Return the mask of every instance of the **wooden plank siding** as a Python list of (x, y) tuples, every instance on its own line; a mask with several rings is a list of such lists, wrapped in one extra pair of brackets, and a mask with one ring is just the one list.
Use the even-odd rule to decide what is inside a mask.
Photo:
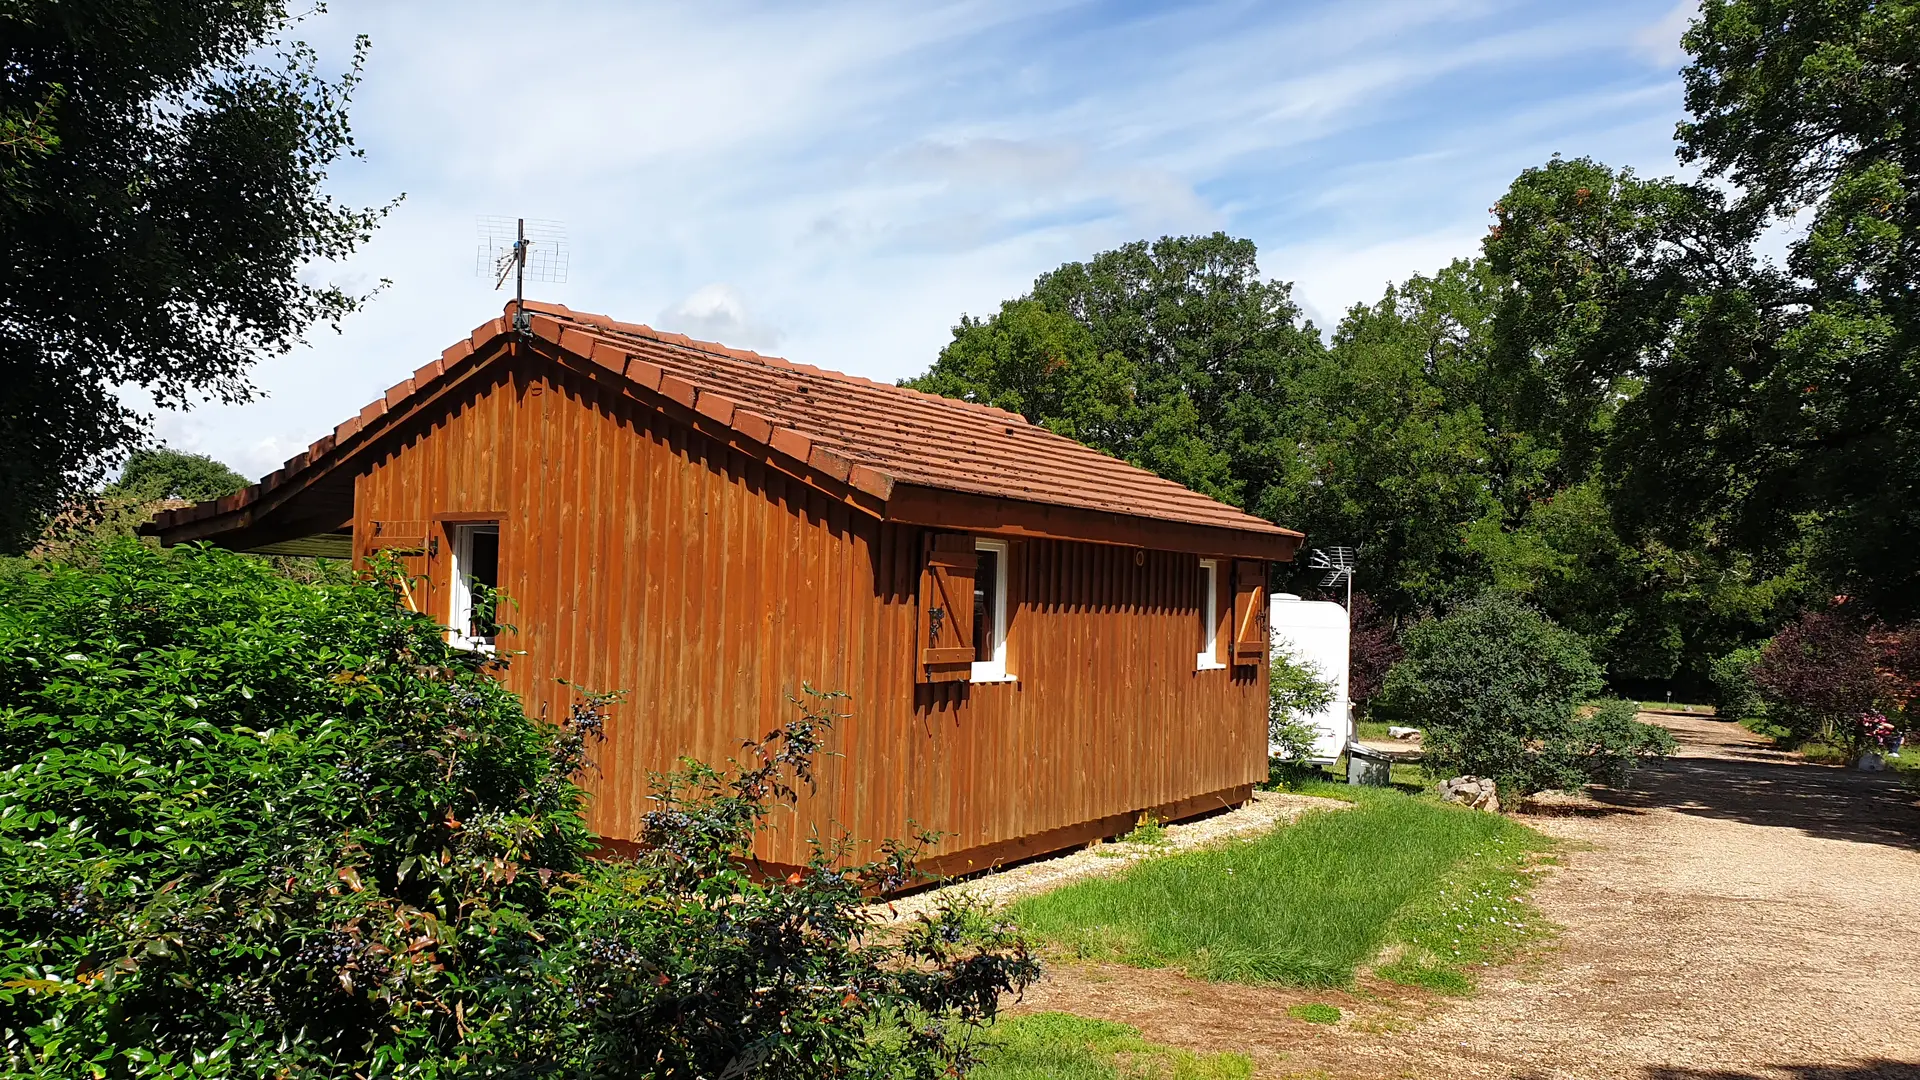
[[(1200, 635), (1197, 561), (1202, 554), (1010, 536), (1008, 666), (1017, 683), (917, 683), (917, 610), (924, 529), (880, 520), (669, 418), (607, 385), (533, 357), (502, 361), (445, 406), (394, 432), (355, 479), (354, 549), (364, 552), (377, 522), (499, 516), (502, 605), (500, 647), (516, 654), (506, 677), (536, 715), (563, 716), (573, 693), (557, 680), (620, 693), (588, 777), (590, 827), (605, 838), (632, 839), (649, 804), (648, 775), (687, 755), (718, 764), (795, 712), (787, 701), (805, 686), (848, 693), (813, 795), (758, 846), (764, 860), (804, 863), (808, 837), (850, 833), (865, 844), (927, 828), (947, 834), (932, 853), (943, 870), (965, 870), (1114, 832), (1144, 808), (1186, 814), (1238, 799), (1266, 775), (1265, 667), (1195, 671)], [(432, 554), (408, 557), (425, 611), (446, 619), (451, 571), (450, 533), (441, 531)], [(1223, 571), (1214, 605), (1223, 618), (1232, 601)]]

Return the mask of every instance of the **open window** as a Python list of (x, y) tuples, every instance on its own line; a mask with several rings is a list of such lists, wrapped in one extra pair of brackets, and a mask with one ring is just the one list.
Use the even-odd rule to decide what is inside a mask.
[(449, 612), (450, 641), (458, 647), (489, 651), (494, 648), (498, 629), (496, 606), (500, 581), (499, 572), (500, 533), (498, 523), (463, 523), (451, 527), (452, 571)]
[(1007, 592), (1008, 544), (1004, 541), (980, 539), (975, 541), (976, 567), (973, 592), (975, 651), (969, 678), (974, 682), (1011, 681), (1007, 668), (1007, 639), (1008, 619)]
[(1220, 661), (1219, 642), (1221, 623), (1219, 597), (1220, 559), (1200, 559), (1197, 578), (1200, 646), (1196, 661), (1196, 670), (1219, 670), (1230, 666)]

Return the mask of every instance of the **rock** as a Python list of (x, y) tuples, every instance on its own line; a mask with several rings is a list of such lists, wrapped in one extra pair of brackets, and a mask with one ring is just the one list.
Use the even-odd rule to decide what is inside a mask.
[(1387, 731), (1390, 737), (1396, 739), (1411, 739), (1420, 736), (1420, 729), (1414, 727), (1390, 726)]
[(1472, 808), (1498, 813), (1500, 806), (1497, 791), (1497, 784), (1493, 779), (1470, 776), (1461, 776), (1444, 781), (1439, 787), (1444, 801), (1463, 803)]

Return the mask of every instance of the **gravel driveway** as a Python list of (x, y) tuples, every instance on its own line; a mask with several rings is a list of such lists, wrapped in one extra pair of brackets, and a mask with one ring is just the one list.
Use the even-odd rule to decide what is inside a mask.
[(1892, 777), (1810, 765), (1773, 751), (1735, 725), (1706, 718), (1646, 715), (1672, 729), (1682, 746), (1679, 757), (1641, 774), (1633, 791), (1611, 792), (1527, 816), (1528, 823), (1563, 840), (1562, 866), (1539, 885), (1534, 899), (1564, 930), (1552, 952), (1487, 977), (1478, 996), (1456, 1001), (1410, 998), (1382, 1001), (1368, 991), (1398, 993), (1376, 985), (1338, 998), (1351, 1019), (1331, 1030), (1286, 1019), (1286, 1004), (1330, 995), (1203, 983), (1165, 972), (1071, 966), (1059, 968), (1024, 1007), (1057, 1008), (1134, 1023), (1159, 1042), (1252, 1053), (1261, 1076), (1488, 1078), (1519, 1080), (1920, 1080), (1920, 950), (1911, 931), (1920, 915), (1920, 813)]

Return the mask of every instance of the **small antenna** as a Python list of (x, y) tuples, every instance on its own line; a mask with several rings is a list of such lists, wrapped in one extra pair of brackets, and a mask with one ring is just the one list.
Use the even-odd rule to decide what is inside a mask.
[(537, 282), (564, 283), (567, 279), (569, 257), (564, 223), (552, 220), (483, 216), (476, 219), (480, 243), (476, 258), (476, 275), (494, 278), (496, 291), (502, 287), (510, 272), (516, 281), (514, 327), (523, 332), (530, 328), (530, 321), (524, 310), (524, 286), (528, 276)]
[(1347, 605), (1351, 611), (1352, 585), (1359, 555), (1354, 547), (1335, 546), (1327, 548), (1311, 550), (1308, 568), (1327, 571), (1319, 583), (1322, 588), (1329, 588), (1344, 583), (1346, 587)]

